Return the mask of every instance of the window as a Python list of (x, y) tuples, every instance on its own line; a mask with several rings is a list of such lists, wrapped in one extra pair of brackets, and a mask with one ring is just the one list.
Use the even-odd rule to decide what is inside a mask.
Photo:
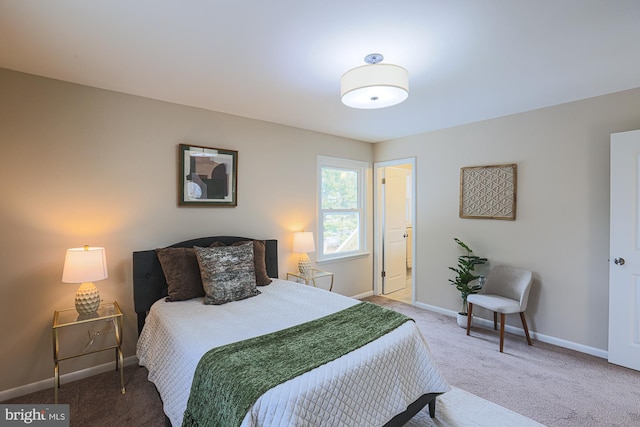
[(364, 162), (319, 156), (318, 161), (318, 204), (319, 208), (318, 217), (319, 230), (318, 235), (318, 261), (364, 254), (366, 251), (365, 238), (366, 223), (365, 218), (365, 181), (368, 164)]

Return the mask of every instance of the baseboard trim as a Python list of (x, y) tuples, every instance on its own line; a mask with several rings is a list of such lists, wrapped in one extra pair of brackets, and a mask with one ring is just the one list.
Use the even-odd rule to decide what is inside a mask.
[[(54, 379), (55, 378), (52, 377), (39, 381), (3, 391), (0, 391), (0, 402), (1, 402), (53, 387)], [(64, 374), (60, 376), (61, 384), (70, 382), (90, 377), (102, 373), (114, 370), (114, 362), (109, 362), (100, 365)], [(138, 363), (138, 360), (136, 356), (131, 356), (124, 359), (124, 365), (127, 366)]]
[[(605, 359), (608, 359), (608, 351), (592, 347), (566, 340), (538, 333), (530, 330), (530, 335), (532, 339), (591, 355)], [(416, 302), (414, 306), (448, 316), (456, 317), (457, 312), (428, 304)], [(486, 327), (484, 328), (493, 329), (493, 321), (474, 316), (473, 322), (475, 326)], [(510, 333), (519, 335), (525, 337), (524, 331), (522, 328), (506, 325), (504, 330)]]
[(370, 292), (365, 292), (365, 293), (353, 296), (351, 298), (357, 299), (359, 300), (373, 295), (373, 291), (368, 291)]

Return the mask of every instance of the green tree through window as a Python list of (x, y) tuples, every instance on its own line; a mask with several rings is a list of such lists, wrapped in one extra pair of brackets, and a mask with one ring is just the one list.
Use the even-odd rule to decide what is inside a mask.
[(320, 213), (320, 258), (325, 257), (341, 256), (363, 250), (363, 188), (364, 170), (363, 163), (339, 159), (321, 158), (319, 162), (320, 166)]

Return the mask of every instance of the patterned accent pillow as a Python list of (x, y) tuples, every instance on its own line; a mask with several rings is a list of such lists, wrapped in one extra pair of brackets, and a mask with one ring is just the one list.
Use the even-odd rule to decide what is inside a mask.
[(218, 305), (255, 296), (261, 292), (257, 290), (253, 254), (253, 243), (249, 242), (242, 245), (204, 248), (198, 247), (194, 248), (199, 265), (203, 285), (205, 293), (204, 304)]
[[(266, 250), (266, 245), (264, 240), (253, 240), (254, 262), (254, 266), (256, 278), (256, 284), (259, 286), (266, 286), (272, 282), (267, 273), (265, 256)], [(242, 241), (240, 242), (232, 243), (231, 246), (235, 246), (247, 243), (247, 241)]]
[(164, 248), (155, 250), (160, 262), (168, 287), (168, 292), (167, 301), (181, 301), (205, 296), (198, 262), (195, 252), (193, 248)]

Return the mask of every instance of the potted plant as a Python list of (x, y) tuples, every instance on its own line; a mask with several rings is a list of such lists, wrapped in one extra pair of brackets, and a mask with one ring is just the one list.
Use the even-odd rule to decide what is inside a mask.
[(476, 294), (483, 287), (483, 277), (475, 274), (475, 266), (487, 263), (487, 259), (473, 255), (472, 249), (458, 238), (453, 239), (466, 253), (458, 257), (458, 262), (456, 267), (448, 267), (457, 274), (454, 279), (449, 279), (450, 284), (454, 285), (461, 295), (462, 301), (462, 311), (458, 313), (458, 324), (463, 327), (466, 327), (467, 321), (467, 297), (472, 294)]

